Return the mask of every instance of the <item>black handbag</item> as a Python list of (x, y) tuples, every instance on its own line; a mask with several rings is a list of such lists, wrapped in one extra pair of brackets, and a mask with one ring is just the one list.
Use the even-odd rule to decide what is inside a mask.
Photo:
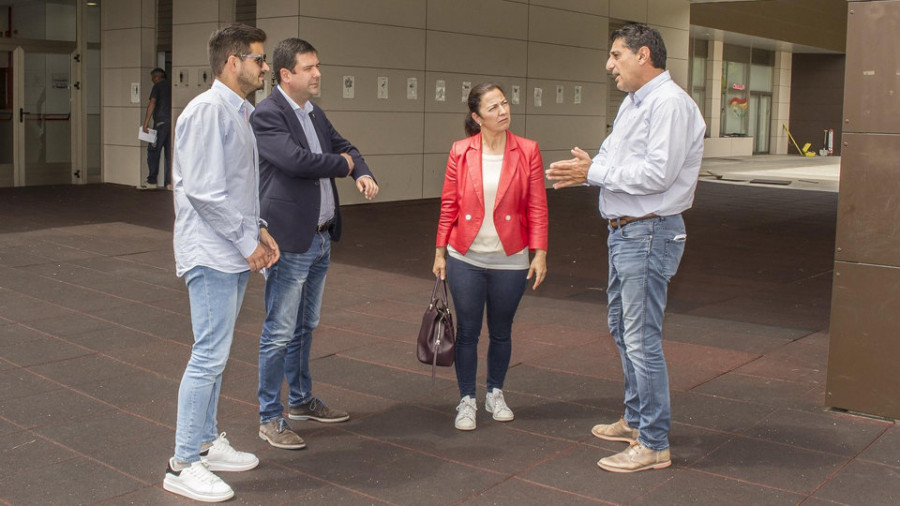
[[(428, 307), (424, 313), (417, 341), (417, 357), (420, 362), (432, 365), (432, 380), (434, 380), (436, 366), (450, 366), (454, 364), (455, 346), (455, 331), (448, 301), (446, 281), (437, 277)], [(439, 293), (438, 289), (439, 285), (441, 289)]]

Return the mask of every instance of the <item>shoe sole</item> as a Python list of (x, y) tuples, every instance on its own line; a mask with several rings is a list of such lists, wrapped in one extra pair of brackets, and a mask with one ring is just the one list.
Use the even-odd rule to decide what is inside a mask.
[(472, 431), (476, 429), (476, 426), (468, 427), (462, 427), (458, 425), (455, 424), (455, 428), (458, 430), (463, 431)]
[(633, 443), (637, 439), (620, 436), (610, 436), (600, 433), (596, 432), (594, 428), (592, 428), (591, 433), (596, 437), (604, 440), (611, 441)]
[(305, 442), (298, 445), (287, 445), (275, 442), (267, 436), (261, 432), (258, 433), (259, 438), (267, 442), (272, 446), (281, 449), (295, 450), (299, 450), (305, 448), (306, 446)]
[(235, 494), (233, 490), (231, 490), (227, 493), (217, 495), (205, 494), (199, 494), (189, 489), (182, 486), (176, 482), (169, 479), (171, 475), (167, 474), (166, 478), (164, 479), (163, 488), (169, 492), (203, 502), (222, 502), (233, 498)]
[(671, 459), (670, 461), (659, 463), (638, 468), (634, 469), (627, 469), (607, 466), (602, 463), (602, 461), (598, 461), (597, 464), (600, 468), (610, 472), (619, 473), (632, 473), (649, 470), (654, 470), (663, 469), (671, 466)]
[(242, 465), (212, 462), (205, 460), (209, 470), (215, 472), (217, 471), (222, 472), (241, 472), (255, 469), (259, 464), (259, 459), (257, 458), (254, 462)]
[(349, 414), (343, 417), (333, 418), (326, 418), (304, 415), (305, 416), (291, 415), (289, 413), (289, 419), (297, 421), (304, 421), (309, 420), (316, 421), (322, 423), (338, 423), (346, 421), (350, 418)]

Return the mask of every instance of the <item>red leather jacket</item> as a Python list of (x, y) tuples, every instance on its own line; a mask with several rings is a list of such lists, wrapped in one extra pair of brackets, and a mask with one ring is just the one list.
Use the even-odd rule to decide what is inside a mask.
[[(522, 250), (526, 245), (531, 250), (546, 250), (548, 245), (548, 213), (542, 159), (537, 142), (514, 135), (507, 131), (507, 139), (493, 215), (494, 224), (506, 254), (510, 255)], [(481, 160), (482, 154), (481, 133), (454, 143), (450, 151), (442, 194), (441, 209), (436, 242), (436, 247), (445, 247), (449, 244), (462, 254), (466, 253), (481, 227), (485, 215)]]

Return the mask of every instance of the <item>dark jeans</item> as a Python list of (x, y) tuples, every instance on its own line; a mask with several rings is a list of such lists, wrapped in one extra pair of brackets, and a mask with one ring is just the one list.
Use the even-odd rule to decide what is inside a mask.
[(516, 310), (526, 287), (527, 270), (501, 270), (480, 268), (448, 256), (447, 261), (447, 278), (455, 309), (457, 327), (455, 365), (461, 398), (470, 395), (474, 398), (476, 393), (477, 348), (486, 306), (489, 336), (487, 375), (487, 388), (490, 393), (494, 388), (502, 389), (511, 356), (511, 329)]
[(147, 179), (147, 183), (152, 184), (157, 184), (161, 153), (165, 150), (165, 163), (164, 184), (169, 185), (171, 181), (171, 173), (170, 132), (170, 126), (168, 122), (154, 127), (157, 131), (157, 140), (154, 144), (149, 144), (147, 150), (147, 159), (149, 171)]

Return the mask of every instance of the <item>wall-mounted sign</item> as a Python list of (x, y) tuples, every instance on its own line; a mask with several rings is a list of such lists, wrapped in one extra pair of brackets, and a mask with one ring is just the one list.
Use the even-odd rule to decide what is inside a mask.
[(745, 90), (745, 85), (736, 83), (734, 83), (733, 82), (732, 87), (734, 90), (743, 91)]

